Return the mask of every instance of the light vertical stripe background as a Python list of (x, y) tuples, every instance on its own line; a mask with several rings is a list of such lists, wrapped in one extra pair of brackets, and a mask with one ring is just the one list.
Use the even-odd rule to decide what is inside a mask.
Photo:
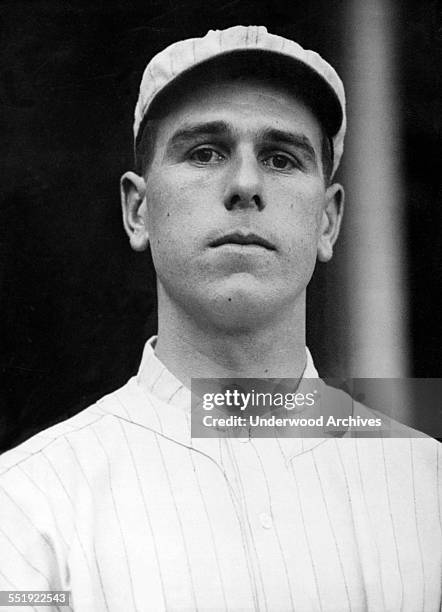
[(345, 49), (349, 126), (346, 142), (346, 158), (344, 162), (344, 182), (348, 193), (345, 219), (349, 311), (350, 315), (350, 349), (348, 377), (407, 377), (409, 367), (407, 295), (405, 283), (406, 263), (403, 183), (401, 175), (401, 137), (396, 48), (396, 30), (400, 26), (398, 4), (388, 0), (352, 0), (348, 5), (346, 25), (350, 33), (349, 48)]

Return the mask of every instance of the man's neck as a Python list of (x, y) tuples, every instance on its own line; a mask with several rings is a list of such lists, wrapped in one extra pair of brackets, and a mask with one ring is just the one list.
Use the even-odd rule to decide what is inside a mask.
[(244, 378), (248, 377), (261, 378), (298, 378), (302, 376), (306, 363), (305, 336), (305, 300), (284, 316), (276, 317), (266, 325), (255, 328), (228, 330), (212, 327), (206, 322), (202, 325), (188, 314), (178, 311), (174, 308), (159, 308), (158, 340), (155, 349), (156, 355), (163, 363), (183, 384), (189, 388), (191, 378)]

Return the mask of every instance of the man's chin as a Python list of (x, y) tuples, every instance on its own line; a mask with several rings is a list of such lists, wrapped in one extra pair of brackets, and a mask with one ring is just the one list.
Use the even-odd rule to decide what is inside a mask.
[(260, 287), (250, 285), (225, 288), (209, 296), (206, 303), (205, 313), (214, 325), (224, 329), (224, 331), (250, 331), (272, 321), (277, 313), (283, 306), (281, 293)]
[[(218, 279), (211, 279), (206, 283), (194, 279), (189, 281), (180, 292), (166, 291), (164, 295), (168, 295), (167, 300), (180, 306), (183, 311), (199, 325), (212, 327), (221, 329), (225, 332), (251, 331), (270, 325), (280, 316), (281, 312), (294, 309), (297, 301), (303, 292), (302, 288), (298, 293), (292, 286), (289, 292), (286, 283), (270, 282), (269, 278), (261, 279), (249, 274), (237, 274), (228, 278)], [(159, 289), (159, 302), (162, 293)]]

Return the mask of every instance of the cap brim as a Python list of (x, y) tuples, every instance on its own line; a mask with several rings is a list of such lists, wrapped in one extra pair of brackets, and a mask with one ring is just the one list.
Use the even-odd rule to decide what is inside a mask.
[(254, 49), (239, 49), (219, 54), (201, 62), (182, 72), (168, 83), (154, 98), (148, 108), (138, 132), (137, 141), (143, 132), (143, 123), (148, 119), (163, 115), (169, 104), (177, 101), (187, 91), (192, 91), (198, 84), (211, 83), (229, 78), (235, 79), (246, 78), (259, 78), (284, 87), (306, 103), (321, 123), (327, 135), (332, 138), (338, 133), (343, 120), (343, 112), (337, 95), (325, 78), (304, 62), (286, 54), (274, 51)]

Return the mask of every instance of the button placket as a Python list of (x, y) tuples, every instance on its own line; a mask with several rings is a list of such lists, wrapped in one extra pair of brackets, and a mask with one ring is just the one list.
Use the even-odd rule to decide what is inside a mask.
[(273, 521), (271, 515), (265, 512), (264, 512), (259, 515), (259, 519), (261, 524), (264, 529), (271, 529), (273, 526)]

